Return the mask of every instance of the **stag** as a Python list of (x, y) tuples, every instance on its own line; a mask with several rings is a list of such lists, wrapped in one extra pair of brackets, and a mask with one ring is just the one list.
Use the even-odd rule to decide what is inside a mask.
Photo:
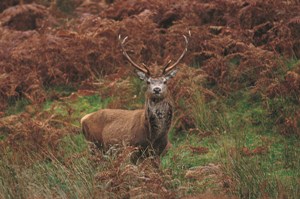
[(185, 42), (185, 47), (180, 57), (174, 63), (170, 60), (162, 67), (155, 66), (153, 67), (148, 67), (144, 64), (140, 65), (133, 61), (125, 49), (124, 45), (128, 37), (126, 37), (123, 40), (119, 34), (119, 40), (123, 54), (127, 59), (135, 68), (139, 78), (147, 83), (147, 90), (145, 96), (146, 97), (144, 109), (134, 110), (108, 109), (104, 109), (85, 115), (81, 120), (82, 129), (84, 135), (88, 141), (94, 142), (97, 146), (101, 146), (107, 148), (115, 144), (125, 144), (138, 147), (142, 150), (149, 150), (153, 151), (155, 155), (160, 155), (166, 152), (171, 145), (168, 139), (168, 133), (170, 128), (173, 115), (173, 103), (168, 90), (167, 83), (170, 79), (176, 75), (177, 69), (176, 67), (183, 58), (187, 51), (188, 45), (188, 41), (187, 37), (183, 35)]

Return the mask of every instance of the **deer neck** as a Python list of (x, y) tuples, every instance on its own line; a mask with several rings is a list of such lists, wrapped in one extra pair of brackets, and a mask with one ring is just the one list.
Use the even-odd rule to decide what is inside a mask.
[(149, 141), (153, 142), (158, 139), (164, 136), (168, 133), (171, 124), (173, 113), (173, 108), (171, 100), (167, 97), (162, 99), (152, 98), (147, 98), (146, 103), (145, 114), (149, 129), (149, 133), (148, 137)]

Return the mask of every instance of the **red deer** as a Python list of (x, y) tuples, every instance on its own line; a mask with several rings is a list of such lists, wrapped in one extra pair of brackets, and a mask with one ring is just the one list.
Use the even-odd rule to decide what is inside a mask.
[(172, 101), (167, 86), (167, 81), (174, 77), (177, 71), (176, 67), (183, 58), (187, 51), (188, 45), (188, 41), (187, 37), (183, 35), (185, 42), (185, 47), (181, 55), (175, 63), (171, 64), (171, 59), (162, 67), (147, 67), (145, 64), (139, 65), (133, 61), (126, 51), (124, 45), (127, 39), (127, 36), (122, 40), (120, 35), (119, 38), (121, 47), (123, 54), (127, 59), (135, 68), (140, 79), (146, 82), (148, 86), (147, 87), (145, 105), (145, 109), (134, 110), (104, 109), (85, 115), (81, 120), (81, 122), (83, 133), (87, 140), (93, 142), (97, 145), (106, 148), (115, 144), (120, 144), (124, 143), (131, 146), (139, 147), (144, 150), (148, 149), (153, 150), (156, 155), (159, 155), (166, 152), (170, 145), (168, 138), (168, 133), (170, 128), (173, 115), (173, 108)]

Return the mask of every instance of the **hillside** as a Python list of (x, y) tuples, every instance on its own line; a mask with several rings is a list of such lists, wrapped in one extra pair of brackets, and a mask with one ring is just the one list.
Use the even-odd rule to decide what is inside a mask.
[[(24, 0), (22, 6), (18, 0), (1, 0), (0, 5), (0, 198), (254, 198), (300, 198), (300, 105), (300, 5), (299, 1), (225, 0), (176, 0), (121, 0), (111, 1), (89, 0)], [(169, 85), (175, 105), (175, 116), (169, 136), (173, 146), (167, 154), (159, 159), (147, 158), (136, 165), (130, 163), (130, 155), (136, 148), (123, 146), (115, 147), (105, 152), (92, 147), (83, 137), (79, 122), (84, 115), (102, 108), (138, 109), (143, 107), (145, 86), (136, 76), (133, 68), (123, 56), (117, 35), (128, 36), (126, 47), (132, 58), (151, 67), (155, 64), (162, 65), (170, 59), (175, 60), (179, 57), (185, 44), (181, 35), (189, 36), (188, 52), (179, 67), (179, 72)]]

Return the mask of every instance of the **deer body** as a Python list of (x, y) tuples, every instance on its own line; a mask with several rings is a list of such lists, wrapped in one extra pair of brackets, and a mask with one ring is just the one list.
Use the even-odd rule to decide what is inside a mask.
[(127, 110), (113, 109), (105, 109), (86, 115), (82, 120), (82, 125), (84, 134), (87, 139), (91, 141), (97, 142), (105, 147), (115, 144), (126, 142), (131, 145), (137, 145), (140, 143), (144, 142), (144, 139), (147, 135), (147, 124), (145, 120), (144, 109), (131, 111)]
[(103, 109), (85, 116), (81, 120), (84, 136), (90, 141), (94, 142), (103, 147), (106, 148), (113, 145), (122, 143), (128, 145), (140, 147), (144, 149), (150, 148), (154, 150), (156, 154), (160, 154), (164, 152), (169, 143), (168, 140), (168, 132), (171, 124), (172, 116), (172, 112), (173, 112), (171, 103), (167, 100), (163, 100), (156, 103), (152, 102), (146, 102), (145, 109), (133, 110), (109, 109)]
[(173, 104), (167, 88), (167, 81), (175, 75), (177, 71), (175, 67), (183, 57), (187, 49), (188, 42), (186, 37), (184, 36), (186, 43), (186, 48), (180, 57), (173, 65), (169, 66), (171, 62), (170, 60), (163, 68), (163, 70), (159, 70), (155, 66), (152, 71), (144, 65), (142, 67), (133, 62), (126, 52), (123, 45), (126, 41), (127, 37), (121, 42), (123, 53), (126, 57), (138, 71), (137, 72), (138, 76), (148, 84), (148, 88), (146, 92), (146, 100), (144, 109), (134, 110), (108, 109), (103, 109), (85, 116), (81, 119), (82, 130), (86, 139), (95, 143), (99, 146), (106, 148), (115, 144), (123, 144), (140, 147), (142, 149), (152, 149), (157, 156), (167, 151), (170, 145), (171, 145), (168, 140), (168, 133), (171, 125), (173, 114)]

